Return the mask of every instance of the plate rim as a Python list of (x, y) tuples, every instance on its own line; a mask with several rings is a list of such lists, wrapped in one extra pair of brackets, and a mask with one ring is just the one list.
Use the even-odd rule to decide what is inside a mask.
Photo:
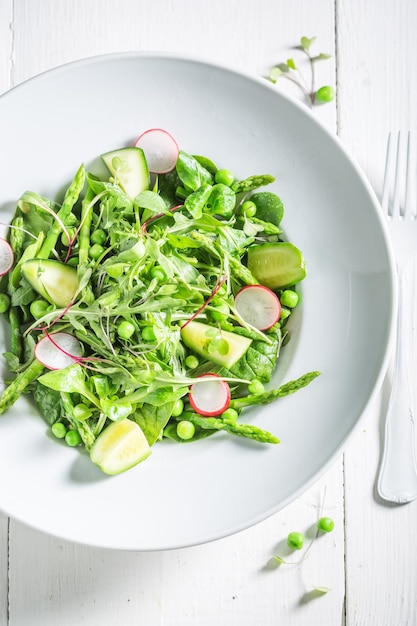
[(9, 99), (22, 90), (30, 88), (31, 83), (38, 82), (44, 78), (90, 65), (105, 63), (109, 61), (122, 61), (130, 59), (177, 61), (206, 66), (211, 69), (231, 73), (245, 80), (250, 81), (272, 91), (275, 97), (285, 102), (288, 106), (297, 108), (299, 112), (320, 129), (337, 147), (351, 166), (367, 194), (375, 212), (386, 248), (390, 282), (386, 289), (389, 294), (389, 331), (386, 338), (383, 355), (376, 373), (372, 390), (361, 412), (353, 425), (320, 469), (288, 497), (258, 516), (242, 522), (235, 527), (195, 542), (143, 547), (121, 547), (117, 545), (87, 542), (64, 533), (54, 532), (44, 529), (39, 525), (7, 511), (0, 501), (0, 511), (5, 515), (28, 527), (36, 530), (44, 534), (85, 546), (109, 550), (132, 551), (136, 552), (169, 550), (186, 548), (213, 542), (238, 533), (256, 526), (285, 508), (313, 486), (330, 468), (352, 440), (358, 429), (362, 426), (367, 412), (380, 390), (388, 368), (395, 337), (395, 324), (398, 294), (394, 256), (387, 225), (383, 217), (377, 195), (365, 173), (355, 158), (348, 150), (337, 133), (332, 131), (308, 109), (306, 105), (296, 98), (279, 90), (264, 78), (226, 63), (214, 61), (204, 57), (175, 52), (159, 51), (123, 51), (94, 55), (67, 62), (38, 73), (11, 87), (0, 95), (0, 108), (4, 99)]

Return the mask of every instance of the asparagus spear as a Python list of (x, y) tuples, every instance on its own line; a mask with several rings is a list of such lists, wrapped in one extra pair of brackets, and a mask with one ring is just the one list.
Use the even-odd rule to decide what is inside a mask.
[(90, 187), (88, 187), (82, 203), (81, 214), (81, 226), (79, 234), (79, 269), (87, 267), (89, 260), (89, 255), (88, 255), (90, 244), (90, 232), (93, 212), (92, 210), (91, 203), (94, 198), (94, 194)]
[(60, 224), (65, 223), (80, 195), (84, 187), (85, 181), (85, 170), (84, 165), (81, 165), (78, 170), (71, 184), (68, 188), (65, 195), (63, 203), (57, 215), (60, 221), (54, 220), (53, 224), (36, 258), (47, 259), (55, 246), (62, 229)]
[(13, 381), (4, 391), (0, 398), (0, 414), (2, 414), (10, 408), (15, 403), (31, 382), (35, 380), (42, 374), (44, 367), (40, 362), (35, 359), (30, 363), (26, 369), (19, 373)]
[[(10, 326), (11, 346), (11, 351), (21, 362), (23, 353), (23, 345), (21, 329), (21, 309), (17, 306), (11, 306), (8, 313), (8, 317)], [(24, 236), (22, 228), (24, 223), (23, 218), (18, 216), (12, 221), (9, 233), (9, 241), (14, 252), (15, 266), (16, 268), (16, 262), (20, 257), (23, 251)], [(12, 279), (13, 272), (9, 272), (8, 279), (8, 290), (10, 297), (15, 290), (15, 288)]]
[(267, 404), (273, 402), (278, 398), (286, 396), (291, 394), (306, 386), (316, 378), (321, 372), (313, 371), (305, 374), (297, 379), (288, 382), (276, 389), (259, 394), (249, 394), (248, 396), (240, 398), (232, 399), (230, 403), (230, 407), (236, 409), (240, 409), (246, 406), (257, 404)]
[(275, 181), (275, 179), (272, 175), (267, 174), (263, 175), (257, 175), (251, 176), (243, 180), (235, 181), (231, 186), (231, 188), (236, 194), (241, 193), (246, 193), (248, 192)]
[(244, 437), (249, 438), (262, 443), (279, 443), (279, 439), (267, 431), (261, 429), (253, 425), (238, 423), (230, 419), (226, 419), (211, 417), (202, 417), (195, 413), (187, 413), (187, 419), (195, 425), (203, 429), (214, 430), (223, 430), (231, 434)]
[(23, 344), (21, 328), (20, 321), (20, 307), (11, 306), (8, 314), (10, 329), (10, 335), (11, 341), (10, 350), (21, 362), (23, 351)]
[(85, 446), (88, 451), (95, 441), (95, 437), (89, 426), (86, 422), (81, 421), (75, 417), (74, 409), (74, 405), (72, 399), (71, 394), (66, 392), (61, 392), (61, 398), (63, 407), (65, 412), (65, 416), (73, 427), (77, 429)]

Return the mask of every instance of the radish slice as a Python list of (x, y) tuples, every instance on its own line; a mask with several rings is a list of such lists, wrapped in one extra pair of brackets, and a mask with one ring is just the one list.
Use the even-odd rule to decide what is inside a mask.
[(11, 268), (13, 264), (14, 260), (14, 254), (12, 249), (10, 245), (4, 238), (0, 238), (0, 276), (5, 275)]
[(211, 373), (200, 376), (199, 378), (203, 382), (196, 382), (191, 386), (189, 394), (189, 401), (193, 409), (201, 415), (209, 417), (218, 415), (224, 412), (229, 405), (231, 397), (230, 389), (229, 385), (216, 374)]
[(175, 167), (178, 158), (179, 148), (177, 143), (173, 137), (165, 130), (157, 128), (153, 128), (146, 131), (139, 136), (135, 143), (135, 147), (141, 148), (145, 155), (148, 166), (150, 172), (157, 174), (163, 174), (172, 171)]
[(38, 361), (50, 370), (58, 370), (63, 369), (80, 361), (82, 354), (82, 347), (80, 342), (71, 334), (64, 332), (56, 332), (45, 336), (38, 342), (35, 348), (35, 356)]
[(279, 320), (281, 309), (280, 301), (274, 292), (262, 285), (250, 285), (242, 288), (235, 297), (235, 304), (237, 312), (242, 318), (246, 322), (259, 330), (268, 330)]

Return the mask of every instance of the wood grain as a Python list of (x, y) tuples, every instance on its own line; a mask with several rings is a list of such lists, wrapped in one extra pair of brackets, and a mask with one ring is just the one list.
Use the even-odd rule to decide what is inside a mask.
[[(353, 153), (371, 181), (379, 196), (381, 192), (387, 134), (389, 130), (416, 128), (417, 79), (413, 68), (417, 55), (417, 43), (415, 35), (417, 24), (417, 4), (411, 1), (398, 3), (386, 2), (353, 3), (348, 0), (339, 0), (338, 5), (338, 54), (339, 130), (342, 139)], [(382, 426), (387, 394), (377, 398), (367, 412), (363, 427), (345, 454), (346, 561), (347, 595), (346, 599), (347, 623), (358, 625), (381, 624), (403, 626), (417, 623), (416, 544), (417, 502), (401, 506), (384, 505), (375, 494), (374, 485), (379, 463)]]
[[(346, 452), (314, 486), (284, 510), (251, 529), (214, 543), (185, 550), (147, 554), (110, 552), (72, 544), (42, 534), (12, 520), (0, 515), (0, 626), (129, 625), (137, 624), (247, 626), (281, 624), (296, 626), (319, 624), (326, 626), (401, 626), (417, 624), (417, 502), (399, 508), (382, 504), (373, 493), (380, 452), (382, 394), (373, 400)], [(304, 72), (309, 73), (301, 53), (292, 49), (302, 35), (318, 37), (319, 50), (332, 54), (332, 59), (318, 66), (318, 84), (337, 84), (337, 102), (316, 109), (315, 115), (331, 132), (337, 132), (379, 193), (382, 181), (386, 135), (389, 129), (412, 127), (416, 131), (417, 75), (413, 68), (417, 57), (417, 4), (414, 0), (353, 2), (349, 0), (294, 0), (290, 3), (279, 0), (216, 0), (196, 6), (194, 0), (119, 0), (117, 6), (109, 0), (38, 0), (34, 2), (0, 1), (0, 93), (42, 71), (87, 56), (125, 50), (160, 50), (195, 55), (264, 76), (272, 65), (293, 55)], [(325, 494), (324, 511), (336, 520), (335, 532), (316, 541), (302, 565), (287, 565), (274, 569), (268, 564), (273, 554), (285, 552), (285, 536), (292, 530), (307, 531), (316, 518)], [(331, 587), (329, 593), (318, 599), (311, 592), (315, 585)], [(282, 80), (276, 87), (298, 98), (297, 89)]]

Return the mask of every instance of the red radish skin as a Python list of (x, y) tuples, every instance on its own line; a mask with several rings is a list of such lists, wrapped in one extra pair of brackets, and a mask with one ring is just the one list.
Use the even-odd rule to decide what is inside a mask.
[[(148, 236), (147, 228), (149, 224), (153, 223), (156, 219), (158, 219), (167, 215), (167, 213), (161, 213), (154, 215), (147, 219), (141, 226), (142, 232), (146, 235)], [(183, 204), (179, 204), (169, 209), (169, 212), (173, 213), (184, 206)]]
[(262, 285), (249, 285), (242, 288), (235, 296), (235, 305), (238, 313), (244, 321), (261, 331), (268, 330), (279, 320), (281, 311), (281, 304), (276, 294), (268, 288)]
[(35, 347), (35, 356), (38, 361), (47, 368), (51, 370), (58, 370), (63, 369), (81, 361), (82, 359), (82, 347), (79, 341), (71, 334), (63, 332), (55, 332), (57, 333), (46, 334), (38, 343)]
[(14, 254), (12, 249), (10, 245), (4, 238), (0, 238), (0, 276), (6, 275), (13, 266), (14, 258)]
[(178, 157), (179, 151), (179, 147), (175, 139), (166, 130), (159, 128), (153, 128), (147, 130), (139, 136), (134, 145), (142, 149), (145, 155), (148, 166), (150, 172), (157, 174), (163, 174), (172, 171), (175, 167)]
[(209, 373), (199, 377), (203, 381), (194, 383), (191, 387), (188, 396), (190, 404), (194, 411), (199, 414), (206, 417), (211, 417), (219, 415), (225, 411), (229, 406), (231, 397), (230, 388), (227, 382), (221, 379), (217, 374)]

